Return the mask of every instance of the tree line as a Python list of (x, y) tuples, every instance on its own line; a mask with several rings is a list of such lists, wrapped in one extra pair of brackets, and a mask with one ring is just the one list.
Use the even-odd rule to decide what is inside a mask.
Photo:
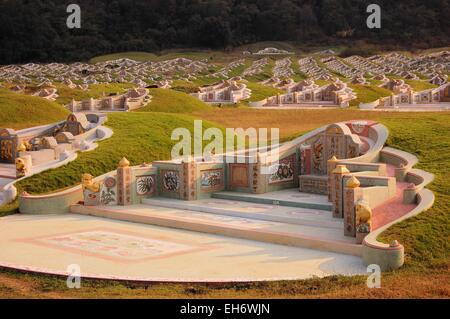
[[(450, 37), (450, 0), (375, 0), (187, 0), (0, 0), (0, 64), (17, 63), (32, 61), (80, 61), (102, 54), (125, 51), (144, 51), (155, 52), (170, 48), (203, 48), (226, 49), (261, 41), (290, 41), (303, 44), (319, 44), (352, 43), (361, 39), (375, 43), (426, 47), (448, 45)], [(368, 4), (376, 2), (382, 9), (382, 29), (369, 29), (366, 25)], [(82, 29), (69, 29), (66, 25), (68, 14), (65, 9), (72, 2), (81, 6)]]

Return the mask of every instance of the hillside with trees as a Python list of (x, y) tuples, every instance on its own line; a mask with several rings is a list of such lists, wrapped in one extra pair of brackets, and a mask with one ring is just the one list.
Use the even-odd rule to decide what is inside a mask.
[(366, 25), (367, 16), (366, 9), (371, 0), (172, 0), (77, 0), (82, 10), (82, 28), (70, 30), (66, 25), (66, 6), (74, 1), (48, 0), (0, 0), (0, 64), (34, 61), (73, 61), (86, 60), (94, 56), (113, 52), (130, 51), (141, 51), (156, 52), (170, 48), (203, 48), (228, 49), (242, 45), (262, 41), (291, 41), (297, 43), (318, 45), (343, 43), (348, 45), (358, 40), (379, 44), (422, 48), (448, 45), (450, 38), (450, 0), (444, 0), (377, 0), (382, 9), (382, 28), (378, 30), (368, 29)]

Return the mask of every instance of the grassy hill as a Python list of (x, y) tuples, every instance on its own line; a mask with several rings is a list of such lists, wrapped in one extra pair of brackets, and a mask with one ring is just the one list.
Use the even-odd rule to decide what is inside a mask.
[(153, 97), (150, 103), (146, 106), (142, 108), (137, 110), (137, 112), (156, 112), (179, 113), (184, 113), (201, 112), (213, 110), (212, 106), (208, 105), (194, 97), (186, 93), (174, 90), (168, 89), (150, 89), (150, 95)]
[(29, 96), (20, 94), (6, 90), (0, 88), (0, 127), (6, 127), (16, 129), (20, 129), (57, 122), (66, 118), (69, 113), (65, 108), (57, 103), (49, 101), (39, 97)]
[[(158, 160), (170, 159), (170, 151), (177, 141), (172, 141), (171, 136), (173, 129), (181, 127), (193, 130), (194, 118), (187, 115), (158, 113), (154, 113), (113, 113), (108, 115), (107, 125), (113, 129), (114, 134), (111, 138), (101, 142), (96, 150), (85, 153), (80, 153), (76, 160), (62, 167), (40, 173), (16, 184), (20, 190), (25, 190), (31, 193), (46, 193), (78, 184), (80, 180), (80, 175), (84, 172), (97, 176), (104, 174), (117, 168), (118, 163), (122, 157), (126, 156), (133, 166)], [(212, 123), (204, 121), (204, 128), (213, 127)]]

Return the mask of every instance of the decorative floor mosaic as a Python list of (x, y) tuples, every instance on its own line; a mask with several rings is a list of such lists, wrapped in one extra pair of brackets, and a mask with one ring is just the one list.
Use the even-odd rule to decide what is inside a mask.
[(82, 232), (59, 234), (43, 237), (20, 240), (28, 243), (91, 256), (115, 261), (126, 262), (137, 262), (157, 258), (165, 258), (176, 255), (189, 253), (214, 247), (185, 242), (180, 242), (169, 239), (158, 237), (147, 236), (109, 229), (95, 229)]

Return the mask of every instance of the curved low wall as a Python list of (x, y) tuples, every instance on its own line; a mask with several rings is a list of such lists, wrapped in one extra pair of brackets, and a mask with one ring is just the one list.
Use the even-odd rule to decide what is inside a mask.
[(380, 101), (378, 98), (377, 100), (372, 102), (366, 103), (361, 103), (359, 104), (359, 108), (365, 110), (372, 110), (379, 106), (380, 102)]
[(402, 164), (405, 168), (409, 169), (411, 168), (418, 163), (418, 161), (417, 157), (409, 153), (389, 147), (384, 147), (381, 152), (381, 157), (383, 162), (390, 164), (399, 168)]
[[(20, 213), (37, 215), (52, 214), (62, 214), (69, 213), (70, 206), (83, 200), (83, 194), (81, 185), (79, 185), (62, 191), (50, 194), (42, 195), (37, 195), (21, 194), (19, 197), (19, 209)], [(113, 171), (93, 179), (97, 182), (100, 182), (104, 180), (106, 176), (111, 176), (116, 175), (116, 171)]]
[[(386, 244), (377, 241), (377, 237), (383, 232), (392, 226), (431, 208), (434, 202), (434, 194), (429, 190), (424, 188), (435, 179), (433, 174), (417, 169), (411, 168), (418, 163), (418, 158), (412, 154), (389, 147), (384, 147), (380, 152), (380, 160), (394, 166), (399, 170), (404, 171), (403, 180), (410, 183), (414, 183), (415, 187), (405, 190), (404, 201), (406, 195), (408, 203), (417, 203), (417, 206), (407, 214), (396, 220), (370, 233), (363, 241), (363, 260), (366, 265), (375, 264), (379, 265), (382, 270), (385, 271), (396, 269), (402, 266), (404, 262), (404, 247), (397, 242)], [(396, 176), (397, 180), (400, 177)]]
[(368, 150), (366, 154), (360, 156), (355, 158), (342, 160), (342, 161), (355, 162), (365, 162), (369, 163), (378, 162), (380, 157), (380, 154), (389, 136), (389, 132), (387, 128), (382, 124), (377, 124), (369, 127), (369, 132), (370, 138), (374, 141), (374, 145)]
[(69, 206), (75, 204), (83, 199), (83, 196), (81, 186), (78, 186), (62, 192), (54, 193), (56, 194), (34, 196), (28, 195), (23, 194), (19, 196), (19, 209), (20, 213), (27, 214), (32, 214), (36, 215), (43, 214), (60, 214), (69, 213)]
[(379, 235), (390, 227), (405, 220), (415, 216), (432, 207), (435, 198), (433, 193), (427, 189), (422, 189), (417, 195), (418, 206), (410, 212), (402, 217), (372, 232), (364, 238), (362, 252), (363, 262), (367, 265), (374, 264), (379, 265), (382, 271), (387, 271), (400, 268), (404, 262), (404, 247), (397, 243), (391, 243), (391, 245), (385, 244), (376, 240)]
[(259, 101), (253, 102), (249, 102), (249, 106), (252, 107), (264, 107), (262, 106), (266, 105), (267, 101), (267, 97), (266, 99)]
[[(15, 200), (17, 195), (17, 191), (14, 185), (19, 181), (40, 173), (44, 171), (57, 168), (65, 165), (77, 159), (78, 155), (77, 152), (74, 152), (70, 154), (71, 155), (63, 160), (57, 160), (41, 165), (32, 168), (30, 174), (24, 177), (17, 179), (10, 183), (4, 186), (3, 191), (3, 199), (0, 203), (0, 205), (5, 205), (10, 203)], [(85, 150), (80, 150), (80, 152), (88, 152), (96, 149), (98, 146), (97, 142), (110, 138), (113, 134), (113, 132), (110, 128), (103, 126), (98, 126), (98, 127), (84, 134), (83, 138), (90, 142), (89, 148)]]
[(414, 184), (418, 190), (421, 190), (425, 188), (425, 186), (432, 182), (434, 179), (434, 175), (432, 174), (419, 169), (412, 169), (407, 173), (406, 177), (406, 181)]

